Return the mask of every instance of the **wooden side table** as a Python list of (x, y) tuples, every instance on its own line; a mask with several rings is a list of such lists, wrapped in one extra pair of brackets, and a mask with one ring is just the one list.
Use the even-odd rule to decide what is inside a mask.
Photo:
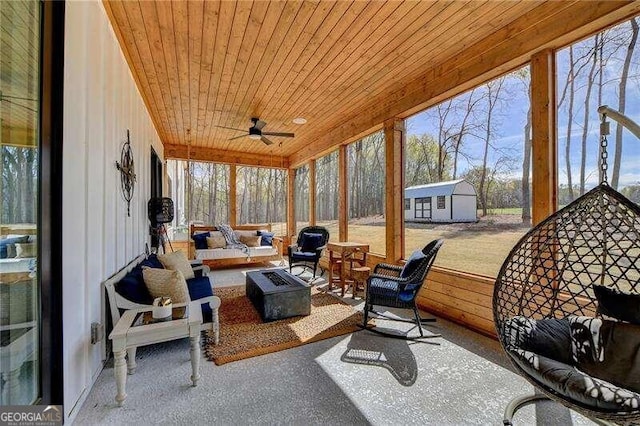
[[(348, 283), (346, 266), (347, 262), (352, 269), (355, 263), (359, 266), (366, 266), (366, 255), (369, 251), (369, 245), (355, 242), (331, 242), (326, 245), (329, 252), (329, 268), (330, 274), (329, 285), (329, 289), (333, 289), (333, 284), (339, 284), (341, 288), (343, 297)], [(333, 277), (334, 268), (339, 270), (339, 277)]]
[(367, 297), (366, 296), (366, 287), (367, 281), (371, 272), (371, 267), (361, 266), (363, 267), (356, 267), (351, 269), (351, 275), (353, 282), (352, 298), (355, 298), (359, 290), (363, 290), (363, 298)]
[[(113, 341), (114, 368), (117, 390), (116, 400), (118, 406), (122, 406), (126, 397), (126, 387), (127, 369), (129, 374), (133, 374), (136, 368), (135, 355), (137, 347), (188, 337), (190, 338), (190, 354), (192, 369), (191, 382), (195, 387), (200, 377), (199, 371), (200, 353), (200, 334), (202, 321), (201, 304), (196, 301), (188, 304), (188, 312), (186, 318), (164, 321), (143, 325), (136, 325), (140, 316), (146, 312), (150, 312), (151, 308), (132, 309), (125, 312), (115, 326), (109, 337)], [(173, 304), (174, 308), (187, 305), (187, 304)]]

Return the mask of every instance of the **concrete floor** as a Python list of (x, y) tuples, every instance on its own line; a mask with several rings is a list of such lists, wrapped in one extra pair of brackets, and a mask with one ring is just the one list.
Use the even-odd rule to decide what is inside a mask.
[[(431, 332), (443, 334), (441, 338), (431, 339), (427, 344), (380, 337), (365, 330), (288, 350), (218, 366), (204, 358), (201, 363), (201, 379), (197, 388), (190, 387), (189, 340), (182, 340), (140, 348), (137, 355), (138, 368), (134, 376), (128, 376), (127, 389), (128, 397), (121, 409), (114, 404), (115, 384), (112, 362), (108, 362), (74, 421), (79, 425), (110, 424), (243, 424), (359, 424), (392, 425), (417, 424), (456, 425), (466, 424), (499, 425), (505, 407), (512, 397), (533, 392), (533, 387), (507, 367), (507, 362), (498, 343), (440, 318), (437, 323), (427, 327)], [(580, 425), (593, 423), (554, 403), (543, 402), (522, 409), (513, 421), (517, 425)], [(243, 270), (213, 272), (216, 283), (221, 286), (243, 283)], [(379, 326), (407, 331), (412, 325), (380, 320)]]

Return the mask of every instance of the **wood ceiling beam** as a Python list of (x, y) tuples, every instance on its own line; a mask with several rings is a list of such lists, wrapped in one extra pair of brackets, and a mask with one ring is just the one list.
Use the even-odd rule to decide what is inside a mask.
[(316, 158), (332, 150), (337, 146), (357, 139), (380, 128), (385, 120), (395, 117), (407, 117), (480, 84), (526, 64), (534, 53), (547, 49), (558, 49), (640, 12), (640, 2), (620, 1), (602, 1), (598, 2), (578, 2), (533, 26), (530, 19), (538, 13), (536, 9), (507, 25), (490, 36), (480, 41), (452, 59), (429, 70), (403, 87), (391, 93), (372, 98), (369, 105), (350, 117), (346, 117), (338, 126), (319, 134), (311, 135), (309, 139), (315, 141), (289, 156), (290, 167), (296, 167), (312, 158)]
[(176, 159), (211, 162), (252, 166), (282, 169), (287, 169), (289, 165), (288, 159), (278, 155), (266, 155), (235, 151), (227, 151), (211, 148), (193, 146), (189, 148), (188, 145), (164, 144), (164, 159)]

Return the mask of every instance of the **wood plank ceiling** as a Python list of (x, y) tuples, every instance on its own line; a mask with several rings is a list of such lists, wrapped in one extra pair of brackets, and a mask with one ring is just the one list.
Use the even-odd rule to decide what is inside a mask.
[[(470, 46), (498, 31), (524, 15), (545, 6), (547, 15), (551, 5), (538, 1), (339, 1), (192, 1), (186, 2), (106, 1), (105, 6), (164, 145), (174, 144), (258, 155), (287, 157), (312, 145), (325, 134), (339, 127), (344, 119), (373, 106), (390, 93), (397, 93), (406, 84), (438, 65), (454, 58)], [(267, 121), (264, 131), (296, 132), (293, 139), (271, 137), (275, 144), (270, 146), (249, 138), (229, 139), (241, 135), (239, 131), (223, 129), (215, 126), (249, 129), (251, 116)], [(304, 117), (309, 121), (304, 125), (292, 124), (294, 117)], [(574, 2), (564, 2), (559, 10)]]

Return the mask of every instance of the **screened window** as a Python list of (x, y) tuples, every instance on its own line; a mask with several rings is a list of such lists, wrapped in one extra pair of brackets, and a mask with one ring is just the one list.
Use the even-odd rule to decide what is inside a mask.
[(327, 155), (316, 160), (316, 225), (323, 226), (329, 231), (331, 241), (339, 241), (338, 212), (338, 150)]
[[(421, 249), (431, 240), (441, 238), (447, 239), (434, 263), (438, 266), (495, 277), (510, 249), (530, 227), (531, 210), (530, 199), (531, 129), (529, 66), (527, 66), (477, 86), (471, 90), (449, 99), (407, 119), (406, 124), (407, 132), (405, 152), (405, 182), (407, 188), (426, 186), (414, 208), (405, 212), (405, 257), (409, 256), (414, 250)], [(464, 189), (464, 195), (446, 196), (447, 192), (434, 193), (433, 184)], [(433, 198), (427, 202), (428, 195)]]
[(386, 242), (384, 209), (385, 205), (385, 155), (384, 136), (383, 132), (376, 132), (347, 146), (348, 168), (348, 209), (349, 213), (348, 232), (348, 241), (369, 244), (371, 252), (384, 254), (386, 250), (385, 246)]
[[(638, 18), (636, 17), (569, 46), (557, 52), (556, 59), (557, 65), (558, 133), (558, 205), (563, 207), (597, 185), (599, 181), (598, 159), (599, 155), (599, 131), (600, 117), (597, 110), (600, 105), (605, 105), (626, 115), (637, 122), (640, 111), (640, 61), (638, 39)], [(636, 203), (640, 202), (640, 143), (629, 131), (610, 119), (610, 134), (608, 138), (608, 183)]]
[(252, 167), (246, 166), (238, 166), (236, 186), (237, 192), (236, 198), (237, 208), (237, 224), (249, 223), (253, 224), (266, 223), (272, 224), (272, 230), (280, 235), (284, 235), (286, 231), (286, 172), (280, 169)]
[(309, 225), (309, 165), (305, 165), (294, 170), (294, 194), (295, 200), (294, 202), (295, 208), (296, 234), (303, 228)]
[(410, 198), (405, 198), (404, 201), (404, 209), (406, 210), (410, 210), (411, 208), (411, 202)]

